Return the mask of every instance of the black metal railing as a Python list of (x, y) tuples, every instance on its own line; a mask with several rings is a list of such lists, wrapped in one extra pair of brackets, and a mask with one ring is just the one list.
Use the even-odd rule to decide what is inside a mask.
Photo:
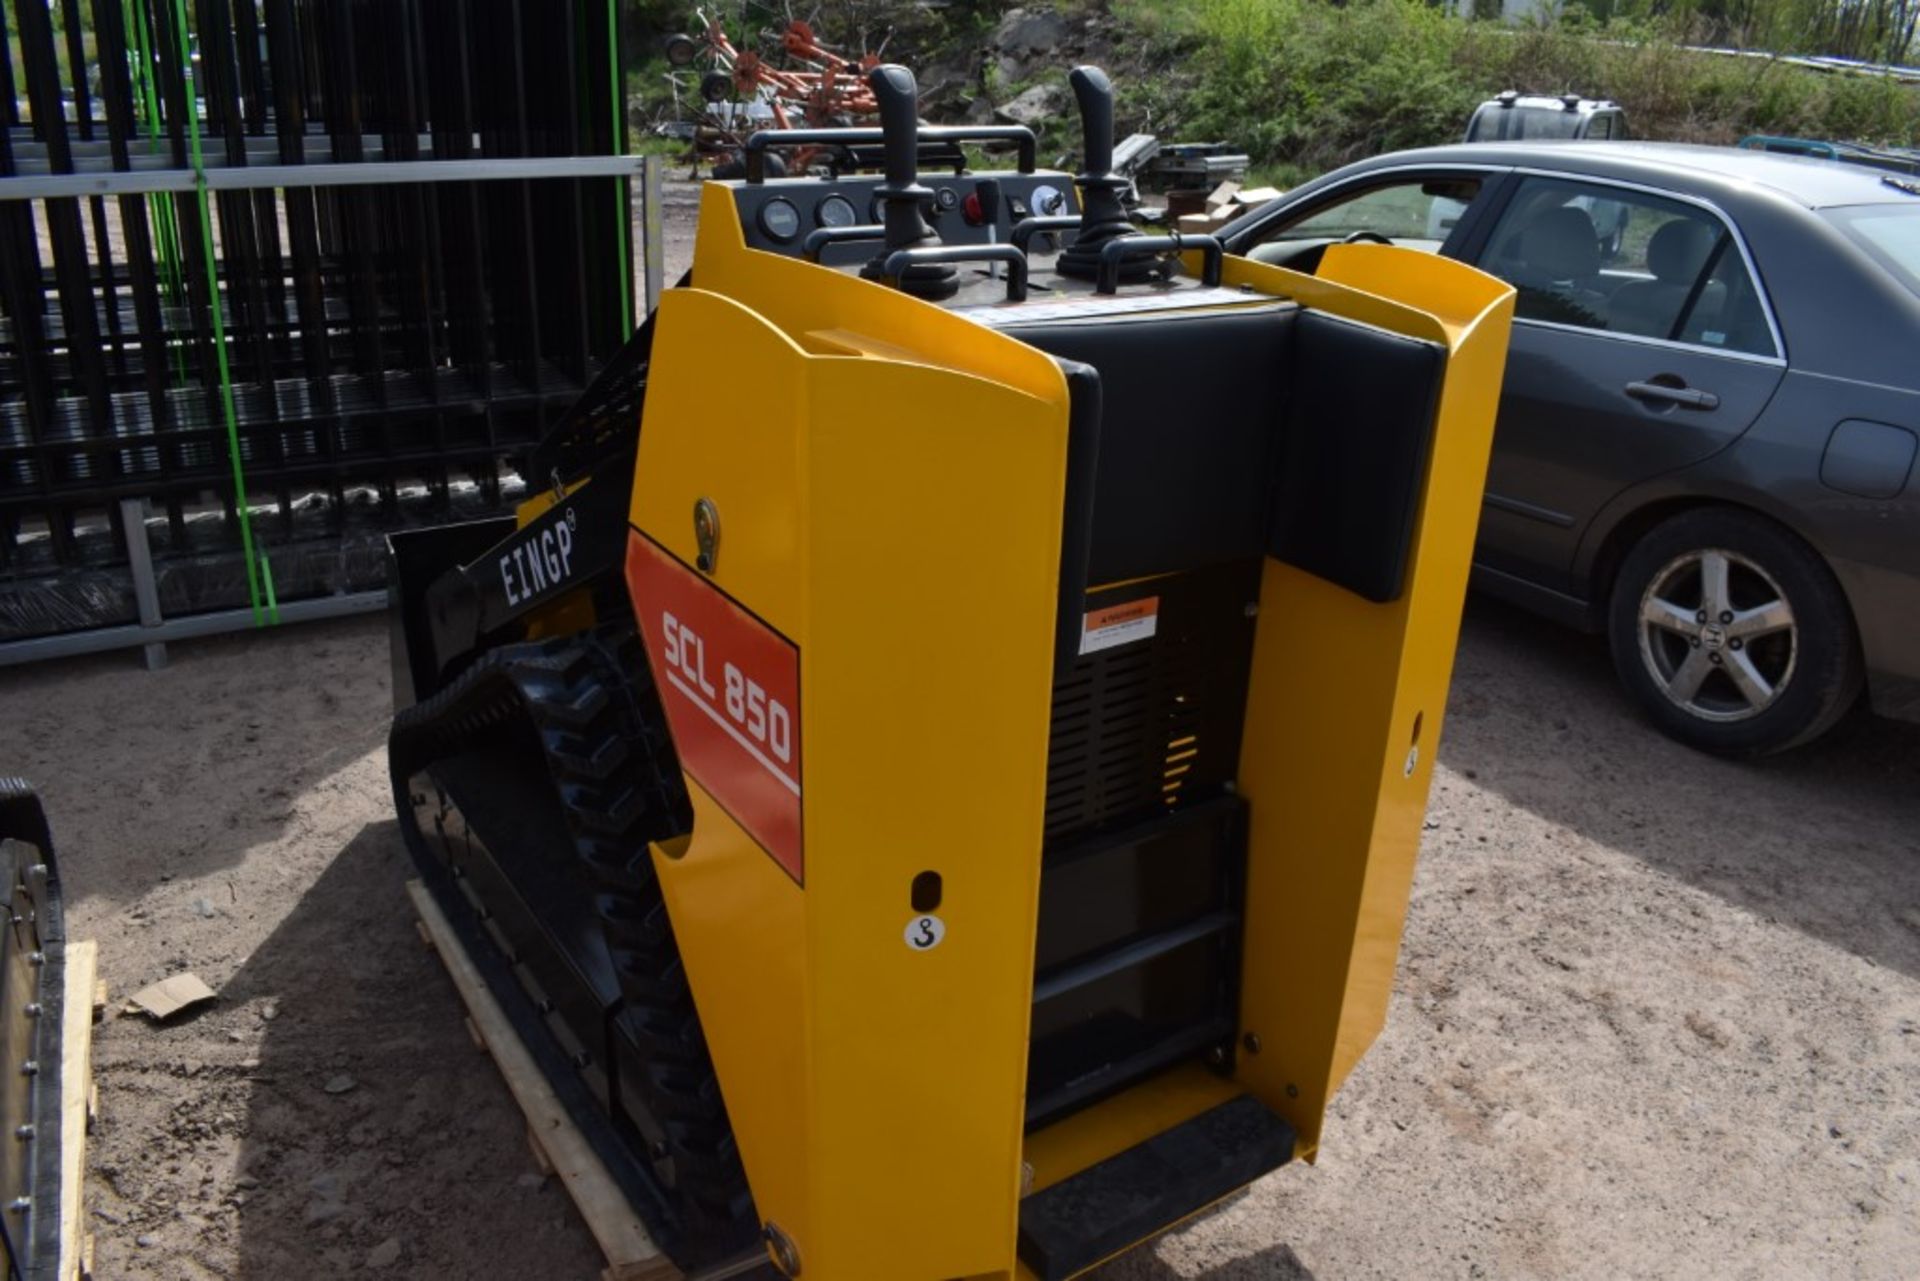
[(384, 531), (499, 509), (525, 488), (518, 467), (541, 434), (633, 329), (631, 173), (625, 150), (621, 49), (611, 0), (56, 0), (8, 6), (19, 22), (0, 83), (0, 642), (138, 620), (131, 540), (148, 542), (160, 606), (169, 615), (246, 607), (264, 620), (277, 602), (379, 588)]

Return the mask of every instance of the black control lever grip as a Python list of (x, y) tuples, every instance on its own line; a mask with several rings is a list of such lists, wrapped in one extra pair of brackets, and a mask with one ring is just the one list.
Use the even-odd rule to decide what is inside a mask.
[(982, 178), (976, 182), (974, 194), (983, 222), (989, 227), (992, 238), (997, 239), (1003, 200), (1001, 183), (995, 178)]
[(1183, 235), (1177, 232), (1166, 236), (1136, 235), (1115, 238), (1100, 246), (1096, 293), (1115, 294), (1129, 264), (1139, 264), (1146, 260), (1194, 249), (1203, 250), (1202, 284), (1215, 287), (1221, 283), (1224, 263), (1224, 248), (1216, 237), (1209, 235)]
[(1010, 245), (991, 244), (898, 250), (887, 255), (883, 269), (886, 278), (904, 281), (910, 279), (914, 270), (959, 263), (985, 262), (1004, 263), (1008, 266), (1007, 300), (1014, 302), (1024, 302), (1028, 296), (1028, 263), (1024, 253)]
[[(1092, 66), (1079, 66), (1072, 71), (1069, 78), (1082, 116), (1085, 166), (1075, 180), (1081, 194), (1081, 229), (1074, 243), (1060, 255), (1055, 267), (1061, 275), (1082, 279), (1101, 279), (1106, 271), (1101, 247), (1134, 232), (1121, 197), (1128, 181), (1112, 173), (1114, 112), (1112, 84), (1103, 70)], [(1140, 279), (1142, 265), (1136, 259), (1120, 272), (1129, 279)]]
[(890, 185), (904, 188), (917, 183), (918, 104), (916, 83), (910, 70), (897, 64), (887, 64), (873, 68), (867, 77), (878, 106), (885, 156), (885, 178)]
[(888, 270), (889, 253), (939, 245), (939, 237), (926, 222), (922, 206), (933, 194), (917, 182), (918, 142), (917, 87), (911, 71), (894, 63), (871, 68), (867, 78), (879, 108), (885, 154), (884, 181), (876, 190), (886, 231), (884, 249), (861, 268), (863, 279), (891, 281), (903, 291), (921, 298), (945, 299), (959, 288), (954, 269), (937, 260), (915, 263), (900, 271)]
[(1107, 175), (1112, 170), (1114, 122), (1114, 97), (1110, 79), (1102, 69), (1092, 66), (1079, 66), (1070, 73), (1069, 81), (1075, 95), (1082, 120), (1085, 173), (1097, 176)]

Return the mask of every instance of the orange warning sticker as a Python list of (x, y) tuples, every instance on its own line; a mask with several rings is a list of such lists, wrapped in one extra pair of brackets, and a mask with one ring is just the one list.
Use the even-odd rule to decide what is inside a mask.
[(1082, 634), (1078, 652), (1084, 655), (1151, 638), (1156, 633), (1160, 598), (1153, 596), (1102, 607), (1088, 612), (1084, 616)]

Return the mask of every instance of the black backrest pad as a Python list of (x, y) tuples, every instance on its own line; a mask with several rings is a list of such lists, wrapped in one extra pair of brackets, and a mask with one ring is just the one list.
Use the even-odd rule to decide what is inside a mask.
[(1298, 309), (1288, 303), (1214, 311), (1166, 312), (1006, 327), (1010, 334), (1059, 358), (1086, 363), (1098, 372), (1102, 402), (1088, 579), (1094, 585), (1151, 574), (1181, 571), (1260, 554), (1266, 542), (1266, 513), (1279, 426), (1283, 419), (1288, 337)]
[(1069, 387), (1069, 430), (1066, 485), (1064, 495), (1055, 666), (1056, 680), (1066, 675), (1078, 657), (1081, 621), (1089, 588), (1095, 585), (1088, 577), (1093, 531), (1093, 517), (1102, 413), (1101, 375), (1091, 366), (1065, 359), (1057, 359)]
[(1286, 426), (1282, 433), (1268, 554), (1380, 603), (1400, 596), (1427, 466), (1445, 356), (1441, 347), (1320, 312), (1304, 312), (1294, 327)]
[[(1284, 302), (1217, 309), (1114, 316), (1007, 326), (1007, 332), (1067, 362), (1080, 362), (1096, 371), (1100, 422), (1085, 583), (1094, 585), (1272, 555), (1375, 601), (1393, 600), (1401, 591), (1429, 450), (1445, 352), (1438, 346)], [(1075, 386), (1076, 400), (1094, 389)]]

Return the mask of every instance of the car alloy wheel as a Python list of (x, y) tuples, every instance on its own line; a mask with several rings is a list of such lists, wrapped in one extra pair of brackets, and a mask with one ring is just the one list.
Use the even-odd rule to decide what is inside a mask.
[(1678, 555), (1652, 577), (1640, 600), (1640, 654), (1650, 676), (1669, 700), (1689, 714), (1716, 723), (1740, 722), (1759, 715), (1775, 704), (1793, 678), (1798, 650), (1798, 633), (1793, 608), (1779, 584), (1755, 562), (1729, 549), (1707, 548)]
[(1607, 630), (1614, 665), (1625, 688), (1665, 733), (1698, 749), (1733, 757), (1748, 757), (1786, 750), (1829, 731), (1857, 703), (1865, 678), (1860, 640), (1842, 587), (1816, 550), (1792, 531), (1757, 512), (1721, 506), (1704, 506), (1676, 513), (1644, 532), (1626, 551), (1608, 589)]

